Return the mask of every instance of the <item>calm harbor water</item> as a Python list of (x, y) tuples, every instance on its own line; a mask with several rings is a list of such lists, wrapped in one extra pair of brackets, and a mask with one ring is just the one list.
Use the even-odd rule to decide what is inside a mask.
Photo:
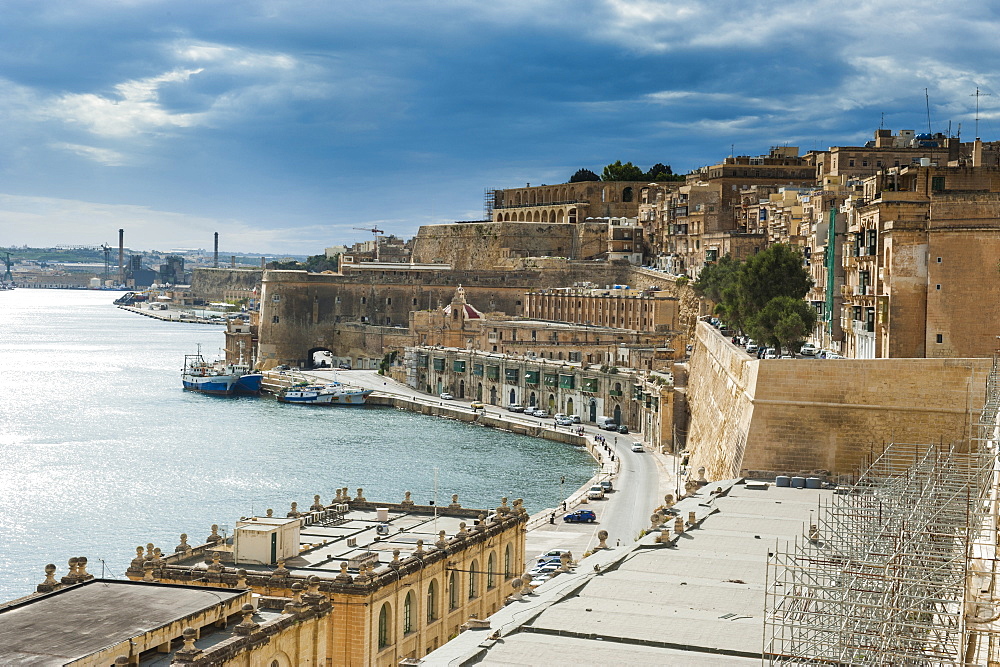
[(560, 501), (560, 476), (565, 475), (565, 492), (575, 489), (593, 473), (592, 460), (579, 448), (387, 408), (327, 409), (282, 405), (268, 398), (219, 398), (183, 392), (179, 386), (183, 355), (195, 352), (198, 343), (210, 358), (224, 345), (221, 326), (161, 322), (122, 311), (110, 304), (118, 293), (21, 289), (0, 294), (0, 602), (29, 593), (44, 579), (43, 566), (53, 561), (63, 577), (68, 557), (87, 556), (91, 573), (110, 577), (121, 577), (137, 546), (151, 541), (171, 553), (185, 531), (191, 543), (203, 543), (213, 523), (230, 528), (239, 517), (271, 508), (284, 515), (293, 500), (308, 508), (316, 492), (329, 504), (337, 487), (364, 488), (368, 499), (400, 500), (408, 489), (417, 503), (432, 500), (436, 467), (439, 503), (458, 493), (463, 506), (496, 507), (501, 496), (523, 497), (530, 512)]

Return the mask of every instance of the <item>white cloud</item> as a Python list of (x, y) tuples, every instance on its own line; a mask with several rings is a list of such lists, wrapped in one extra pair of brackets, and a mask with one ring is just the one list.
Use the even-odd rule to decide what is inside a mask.
[(203, 69), (177, 69), (158, 76), (121, 82), (115, 86), (116, 95), (110, 98), (92, 93), (68, 93), (60, 95), (43, 106), (41, 113), (68, 124), (76, 124), (84, 127), (98, 136), (120, 138), (177, 128), (191, 127), (199, 122), (202, 114), (192, 113), (172, 113), (160, 104), (159, 89), (163, 84), (189, 81), (192, 76), (198, 74)]
[(85, 145), (62, 142), (49, 143), (50, 147), (59, 150), (67, 151), (99, 163), (109, 166), (121, 166), (127, 163), (125, 156), (121, 153), (114, 150)]

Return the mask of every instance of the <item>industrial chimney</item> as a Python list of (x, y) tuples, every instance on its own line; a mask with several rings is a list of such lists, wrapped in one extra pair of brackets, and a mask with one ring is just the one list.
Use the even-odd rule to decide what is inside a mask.
[(218, 232), (214, 232), (214, 268), (219, 268), (219, 236)]
[(125, 283), (124, 251), (124, 230), (119, 228), (119, 241), (118, 264), (118, 281), (120, 285), (124, 285)]

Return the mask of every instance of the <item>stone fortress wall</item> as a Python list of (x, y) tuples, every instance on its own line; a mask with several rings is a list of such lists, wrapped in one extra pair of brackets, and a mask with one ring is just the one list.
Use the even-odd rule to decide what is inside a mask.
[(221, 301), (227, 293), (234, 291), (249, 291), (260, 287), (263, 273), (262, 269), (222, 268), (195, 268), (192, 275), (191, 290), (195, 295), (208, 301)]
[(825, 470), (835, 475), (855, 473), (871, 453), (878, 454), (886, 443), (943, 441), (962, 444), (985, 397), (985, 378), (991, 366), (991, 359), (757, 360), (742, 352), (717, 330), (703, 322), (697, 326), (687, 391), (691, 415), (687, 443), (692, 469), (705, 468), (708, 480), (726, 479), (759, 471), (794, 474)]
[(607, 222), (555, 223), (517, 222), (474, 222), (472, 223), (427, 225), (421, 227), (414, 241), (413, 256), (414, 263), (446, 264), (457, 270), (469, 270), (515, 266), (517, 258), (534, 257), (564, 257), (570, 259), (591, 259), (607, 252)]

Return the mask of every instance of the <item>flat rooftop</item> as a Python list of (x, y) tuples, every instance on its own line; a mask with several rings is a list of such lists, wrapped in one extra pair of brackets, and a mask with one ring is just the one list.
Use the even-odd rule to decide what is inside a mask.
[[(377, 567), (393, 562), (393, 551), (398, 549), (400, 561), (406, 559), (416, 550), (418, 540), (423, 540), (423, 549), (429, 550), (439, 538), (439, 532), (443, 530), (449, 539), (459, 532), (461, 523), (466, 523), (467, 530), (471, 530), (479, 514), (492, 515), (494, 510), (460, 510), (465, 516), (444, 506), (440, 507), (436, 516), (431, 508), (425, 506), (404, 510), (389, 504), (387, 522), (378, 521), (377, 503), (369, 503), (370, 508), (351, 509), (344, 514), (302, 525), (300, 531), (300, 550), (297, 556), (285, 559), (285, 567), (293, 574), (307, 576), (313, 574), (323, 577), (330, 577), (340, 573), (342, 563), (347, 563), (350, 572), (356, 572), (359, 559), (364, 559)], [(269, 530), (275, 526), (297, 520), (280, 517), (257, 517), (260, 530)], [(171, 563), (203, 569), (208, 567), (205, 555), (197, 555)], [(271, 572), (275, 566), (249, 563), (234, 563), (249, 572)], [(225, 545), (221, 544), (211, 550), (231, 552), (233, 547), (231, 536)], [(246, 528), (251, 531), (256, 526), (252, 524)]]
[(64, 665), (153, 630), (245, 595), (244, 590), (230, 591), (224, 589), (95, 579), (45, 595), (30, 598), (0, 610), (0, 664), (35, 665)]
[[(433, 654), (463, 665), (474, 647), (482, 664), (506, 665), (591, 663), (604, 655), (608, 664), (759, 665), (764, 641), (764, 612), (768, 557), (777, 546), (807, 533), (811, 510), (815, 510), (821, 497), (832, 495), (832, 491), (768, 486), (765, 491), (734, 483), (727, 495), (713, 499), (708, 492), (720, 484), (712, 483), (676, 506), (682, 517), (694, 510), (703, 521), (680, 536), (673, 546), (656, 545), (650, 535), (635, 544), (596, 554), (580, 564), (575, 575), (561, 575), (539, 587), (537, 610), (526, 609), (535, 602), (510, 604), (491, 618), (492, 629), (503, 628), (504, 638), (483, 648), (483, 635), (469, 630)], [(545, 600), (548, 590), (565, 589), (560, 599)], [(590, 562), (601, 563), (602, 573), (594, 573)], [(571, 577), (582, 578), (574, 585)]]

